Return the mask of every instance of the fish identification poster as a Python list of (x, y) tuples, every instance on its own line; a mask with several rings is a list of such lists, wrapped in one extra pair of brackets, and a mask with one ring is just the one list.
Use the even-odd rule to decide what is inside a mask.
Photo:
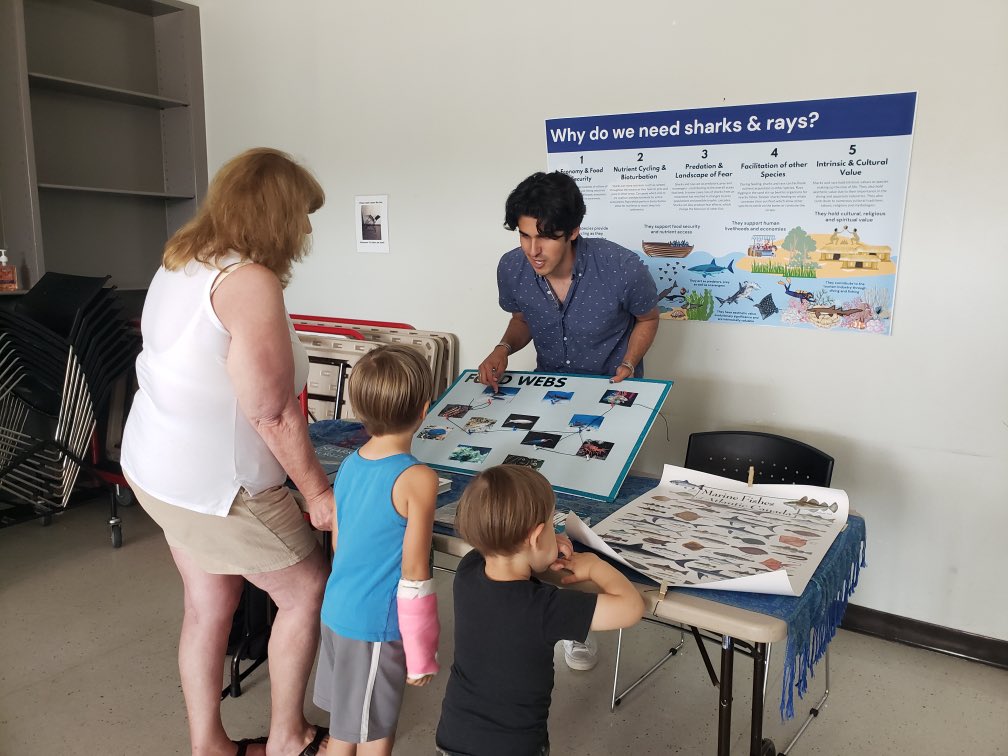
[(657, 282), (662, 318), (889, 334), (891, 330), (917, 93), (898, 94), (658, 112), (553, 119), (546, 121), (548, 167), (571, 175), (582, 191), (587, 208), (581, 234), (607, 238), (639, 253)]
[(588, 530), (571, 512), (567, 520), (567, 534), (660, 583), (676, 586), (800, 596), (834, 540), (846, 524), (849, 512), (848, 496), (843, 490), (799, 485), (754, 485), (666, 464), (660, 484)]

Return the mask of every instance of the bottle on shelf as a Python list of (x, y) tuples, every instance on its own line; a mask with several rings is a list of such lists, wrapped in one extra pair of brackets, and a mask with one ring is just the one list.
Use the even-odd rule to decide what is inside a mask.
[(16, 266), (10, 263), (6, 255), (6, 249), (0, 249), (0, 291), (7, 292), (18, 291), (18, 272)]

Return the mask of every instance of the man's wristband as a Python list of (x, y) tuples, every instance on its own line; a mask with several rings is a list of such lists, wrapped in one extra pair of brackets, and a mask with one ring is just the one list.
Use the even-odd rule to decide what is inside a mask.
[(620, 363), (620, 367), (624, 367), (628, 369), (632, 375), (635, 371), (635, 365), (634, 365), (628, 361), (624, 361)]
[(497, 346), (498, 347), (504, 347), (508, 355), (512, 354), (513, 348), (509, 343), (502, 341), (496, 345), (495, 350)]

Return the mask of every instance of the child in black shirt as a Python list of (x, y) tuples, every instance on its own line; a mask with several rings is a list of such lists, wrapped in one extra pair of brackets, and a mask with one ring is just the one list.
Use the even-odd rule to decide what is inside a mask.
[[(583, 641), (589, 631), (630, 627), (642, 618), (643, 601), (633, 585), (619, 572), (593, 554), (574, 553), (567, 538), (558, 541), (552, 525), (555, 497), (548, 481), (531, 467), (503, 465), (485, 470), (470, 483), (459, 502), (455, 525), (457, 533), (475, 548), (459, 564), (454, 583), (455, 653), (436, 736), (438, 749), (449, 756), (544, 756), (550, 752), (547, 724), (554, 678), (553, 657), (555, 643), (561, 640)], [(567, 584), (590, 580), (599, 588), (599, 594), (557, 589), (532, 577), (549, 569), (571, 571), (560, 582)]]

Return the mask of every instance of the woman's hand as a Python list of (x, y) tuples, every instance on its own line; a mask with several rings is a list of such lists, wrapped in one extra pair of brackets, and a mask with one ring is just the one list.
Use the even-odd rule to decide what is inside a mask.
[(335, 504), (334, 499), (334, 493), (332, 488), (327, 488), (323, 493), (310, 499), (306, 499), (306, 510), (309, 515), (312, 525), (316, 530), (323, 531), (331, 531), (333, 528), (333, 516)]

